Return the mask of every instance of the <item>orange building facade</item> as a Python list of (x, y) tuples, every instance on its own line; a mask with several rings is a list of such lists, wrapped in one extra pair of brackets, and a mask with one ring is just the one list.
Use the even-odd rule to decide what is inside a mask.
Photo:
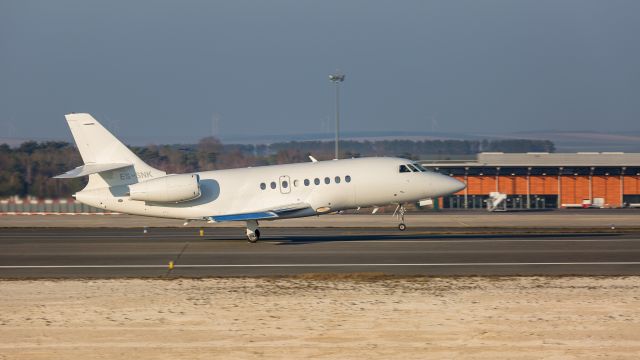
[(544, 153), (511, 154), (495, 153), (480, 153), (476, 162), (423, 162), (424, 166), (438, 172), (449, 175), (466, 183), (467, 188), (451, 196), (439, 199), (439, 205), (444, 208), (483, 208), (491, 192), (499, 192), (507, 195), (506, 208), (550, 208), (595, 207), (605, 208), (640, 207), (640, 154), (616, 153), (586, 153), (566, 154)]

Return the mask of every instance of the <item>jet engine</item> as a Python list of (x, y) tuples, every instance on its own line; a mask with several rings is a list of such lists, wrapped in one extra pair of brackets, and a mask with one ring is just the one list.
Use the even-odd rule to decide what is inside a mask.
[(178, 175), (169, 175), (135, 184), (129, 185), (129, 194), (131, 200), (135, 200), (155, 202), (180, 202), (192, 200), (198, 198), (201, 194), (199, 182), (199, 176), (195, 174), (180, 174)]

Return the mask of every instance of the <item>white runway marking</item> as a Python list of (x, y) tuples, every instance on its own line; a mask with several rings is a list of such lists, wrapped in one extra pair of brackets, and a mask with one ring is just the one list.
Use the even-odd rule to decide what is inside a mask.
[[(277, 267), (369, 267), (373, 266), (380, 267), (393, 267), (391, 266), (404, 267), (433, 266), (448, 266), (452, 267), (467, 266), (533, 266), (576, 265), (640, 265), (640, 261), (636, 262), (536, 262), (514, 263), (495, 262), (493, 263), (377, 263), (363, 263), (325, 264), (191, 264), (176, 264), (174, 268), (255, 268), (266, 267), (270, 268)], [(54, 269), (58, 268), (62, 269), (67, 268), (168, 268), (168, 265), (20, 265), (10, 266), (0, 266), (0, 269)]]

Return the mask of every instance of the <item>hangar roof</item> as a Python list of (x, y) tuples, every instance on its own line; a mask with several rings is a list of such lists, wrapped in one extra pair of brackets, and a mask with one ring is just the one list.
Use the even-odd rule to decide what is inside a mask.
[(520, 167), (524, 166), (531, 167), (590, 167), (594, 166), (619, 167), (640, 167), (640, 153), (604, 152), (555, 153), (529, 152), (531, 153), (515, 153), (486, 152), (477, 154), (477, 161), (426, 161), (420, 162), (426, 166), (449, 167), (459, 167), (463, 166), (468, 167), (482, 166), (487, 167)]

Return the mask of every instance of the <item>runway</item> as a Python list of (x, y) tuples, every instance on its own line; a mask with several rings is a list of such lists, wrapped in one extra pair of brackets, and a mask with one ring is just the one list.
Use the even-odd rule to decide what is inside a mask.
[(632, 232), (513, 234), (437, 234), (430, 228), (414, 228), (402, 233), (394, 229), (366, 228), (266, 228), (260, 242), (252, 245), (245, 240), (242, 228), (209, 228), (201, 238), (195, 228), (150, 228), (145, 235), (141, 229), (93, 229), (54, 228), (20, 229), (0, 229), (0, 278), (72, 278), (254, 276), (273, 276), (309, 273), (354, 273), (371, 272), (397, 275), (640, 275), (640, 233)]

